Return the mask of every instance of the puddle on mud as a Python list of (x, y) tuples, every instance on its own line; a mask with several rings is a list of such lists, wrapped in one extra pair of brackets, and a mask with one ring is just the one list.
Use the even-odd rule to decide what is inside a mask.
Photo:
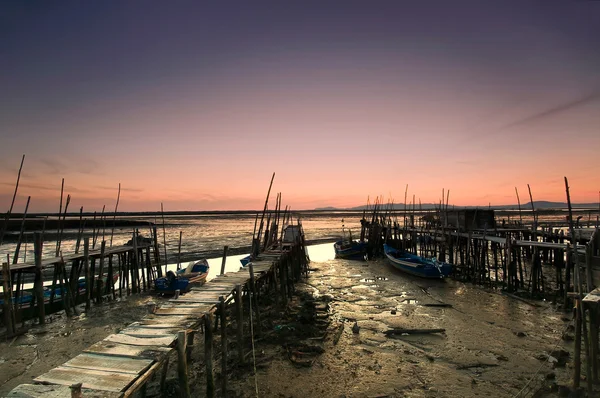
[(418, 300), (410, 298), (406, 298), (402, 300), (401, 299), (400, 304), (412, 304), (416, 305), (418, 304)]
[(378, 277), (370, 278), (366, 278), (360, 279), (360, 282), (366, 283), (373, 282), (382, 281), (386, 281), (390, 278), (385, 277), (381, 277), (377, 276)]
[(369, 289), (371, 287), (377, 287), (377, 285), (371, 285), (359, 284), (361, 285), (356, 285), (351, 287), (351, 289)]

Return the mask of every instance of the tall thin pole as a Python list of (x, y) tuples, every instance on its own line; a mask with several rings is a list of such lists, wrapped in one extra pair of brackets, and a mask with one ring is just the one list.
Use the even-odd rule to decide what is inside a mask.
[(518, 192), (517, 187), (515, 187), (516, 196), (517, 196), (518, 205), (519, 213), (520, 222), (522, 225), (522, 220), (521, 207), (520, 200)]
[(22, 169), (25, 157), (25, 155), (22, 155), (22, 158), (20, 166), (18, 173), (17, 179), (13, 196), (9, 210), (5, 216), (5, 220), (1, 230), (0, 233), (0, 246), (3, 242), (3, 240), (5, 233), (5, 232), (8, 226), (8, 221), (12, 212), (16, 198), (18, 190), (19, 183)]
[(168, 263), (167, 258), (166, 239), (165, 224), (163, 203), (161, 201), (161, 214), (162, 218), (163, 236), (163, 248), (165, 260), (165, 275), (167, 272), (167, 267)]
[(116, 222), (116, 215), (118, 208), (120, 197), (121, 188), (121, 184), (119, 182), (118, 187), (118, 193), (116, 202), (115, 209), (113, 217), (113, 223), (111, 231), (110, 243), (109, 247), (112, 247), (114, 231)]

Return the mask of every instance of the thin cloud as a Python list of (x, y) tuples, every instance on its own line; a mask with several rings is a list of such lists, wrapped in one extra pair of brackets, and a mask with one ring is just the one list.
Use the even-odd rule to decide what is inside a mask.
[(600, 99), (600, 90), (596, 90), (594, 93), (579, 99), (559, 105), (541, 112), (516, 121), (503, 126), (500, 130), (504, 130), (537, 122), (537, 121), (563, 113), (583, 105), (594, 101)]
[[(104, 190), (118, 191), (118, 186), (110, 186), (112, 187), (106, 186), (94, 186), (94, 188)], [(130, 188), (121, 187), (121, 191), (124, 192), (144, 192), (144, 189)]]

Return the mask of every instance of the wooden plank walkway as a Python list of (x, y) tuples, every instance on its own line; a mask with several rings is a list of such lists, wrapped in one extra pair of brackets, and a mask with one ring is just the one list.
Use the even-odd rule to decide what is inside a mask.
[[(215, 310), (220, 297), (228, 298), (238, 285), (246, 284), (250, 279), (250, 274), (242, 270), (220, 275), (200, 286), (194, 287), (187, 293), (165, 303), (139, 321), (133, 323), (118, 333), (111, 335), (87, 348), (84, 352), (63, 364), (35, 378), (34, 381), (43, 385), (24, 384), (17, 387), (9, 393), (8, 397), (71, 397), (69, 386), (82, 382), (84, 396), (129, 397), (146, 382), (163, 364), (175, 349), (177, 342), (177, 333), (182, 330), (197, 329), (203, 320), (204, 314)], [(267, 259), (253, 262), (254, 278), (259, 278), (271, 269), (275, 255)]]
[[(63, 261), (66, 263), (76, 260), (84, 260), (85, 257), (83, 252), (79, 253), (68, 254), (61, 257), (53, 257), (42, 259), (42, 269), (50, 267)], [(134, 250), (134, 246), (123, 245), (106, 248), (103, 255), (106, 257), (112, 255), (125, 253)], [(9, 267), (11, 271), (34, 269), (36, 264), (27, 262), (29, 263), (22, 263), (14, 264)], [(89, 258), (98, 258), (102, 255), (100, 249), (89, 250)], [(152, 246), (149, 244), (139, 244), (137, 249), (146, 249)]]

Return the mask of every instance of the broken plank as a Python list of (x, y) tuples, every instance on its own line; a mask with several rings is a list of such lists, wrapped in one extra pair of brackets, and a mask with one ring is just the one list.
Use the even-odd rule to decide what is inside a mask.
[(187, 315), (189, 316), (197, 314), (199, 315), (203, 314), (201, 310), (198, 309), (201, 307), (193, 308), (169, 308), (161, 307), (163, 308), (159, 308), (153, 313), (156, 315)]
[(82, 382), (82, 388), (87, 388), (104, 391), (119, 392), (125, 389), (136, 377), (136, 375), (124, 373), (117, 373), (66, 367), (60, 366), (34, 379), (36, 382), (56, 384), (68, 386)]
[(123, 398), (127, 398), (133, 396), (137, 391), (139, 389), (148, 381), (161, 366), (163, 366), (163, 362), (161, 361), (153, 364), (151, 368), (137, 379), (134, 383), (127, 388), (123, 394)]
[(177, 300), (181, 303), (194, 304), (194, 303), (199, 304), (212, 304), (219, 303), (219, 299), (218, 297), (216, 298), (211, 298), (213, 299), (207, 298), (188, 299), (186, 300)]
[(148, 328), (134, 326), (130, 326), (125, 329), (121, 330), (120, 334), (121, 333), (126, 334), (131, 336), (148, 338), (149, 337), (157, 337), (173, 335), (178, 334), (176, 333), (183, 328)]
[(108, 336), (102, 341), (117, 343), (133, 345), (138, 346), (162, 346), (166, 347), (171, 345), (176, 339), (176, 335), (170, 336), (156, 337), (148, 338), (144, 338), (131, 336), (124, 334), (121, 333)]
[(62, 366), (69, 367), (120, 373), (128, 373), (136, 375), (147, 369), (153, 362), (153, 360), (147, 359), (138, 359), (87, 353), (83, 353), (71, 359)]
[(397, 328), (396, 328), (388, 330), (383, 333), (388, 336), (392, 335), (401, 334), (428, 334), (441, 333), (445, 333), (445, 329), (411, 329)]

